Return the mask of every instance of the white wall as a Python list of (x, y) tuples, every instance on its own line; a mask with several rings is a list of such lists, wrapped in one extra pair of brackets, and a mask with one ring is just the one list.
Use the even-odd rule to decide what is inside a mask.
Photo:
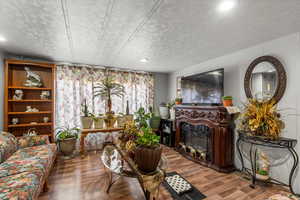
[(4, 53), (0, 51), (0, 131), (4, 130), (3, 129), (3, 117), (4, 113), (3, 115), (4, 109), (3, 111), (4, 106), (3, 103), (4, 95), (3, 97), (4, 93)]
[(154, 73), (154, 108), (156, 113), (158, 113), (158, 108), (160, 103), (164, 102), (167, 103), (169, 98), (168, 93), (169, 89), (168, 85), (169, 81), (169, 75), (165, 73)]
[[(224, 89), (225, 95), (232, 95), (236, 105), (241, 105), (241, 103), (246, 101), (246, 98), (243, 85), (244, 77), (247, 68), (254, 59), (260, 56), (267, 55), (271, 55), (279, 58), (285, 67), (287, 74), (287, 88), (283, 98), (282, 99), (279, 104), (279, 108), (284, 110), (282, 111), (286, 125), (286, 127), (283, 136), (297, 139), (300, 144), (300, 130), (298, 125), (300, 122), (299, 110), (300, 84), (300, 33), (296, 33), (284, 37), (245, 49), (239, 51), (231, 54), (220, 57), (192, 66), (183, 69), (183, 70), (175, 72), (170, 75), (169, 82), (170, 89), (169, 94), (169, 98), (172, 99), (176, 96), (176, 77), (196, 73), (203, 72), (209, 70), (216, 69), (221, 67), (225, 69), (225, 84)], [(290, 157), (287, 156), (287, 152), (281, 151), (273, 151), (272, 155), (272, 159), (277, 165), (272, 167), (272, 175), (286, 182), (288, 179), (288, 171), (292, 165)], [(294, 185), (298, 193), (300, 193), (300, 170), (298, 170)], [(296, 148), (297, 151), (300, 156), (300, 145), (299, 143)], [(239, 162), (236, 157), (236, 165), (239, 166)]]

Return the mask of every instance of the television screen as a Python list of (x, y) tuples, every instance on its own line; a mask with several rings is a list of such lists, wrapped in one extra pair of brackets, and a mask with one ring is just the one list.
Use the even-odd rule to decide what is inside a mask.
[(222, 101), (222, 97), (224, 94), (224, 90), (223, 86), (224, 82), (224, 69), (218, 69), (216, 70), (207, 72), (199, 74), (189, 76), (181, 78), (181, 87), (182, 103), (185, 104), (196, 104), (203, 105), (207, 104), (212, 105), (221, 105)]

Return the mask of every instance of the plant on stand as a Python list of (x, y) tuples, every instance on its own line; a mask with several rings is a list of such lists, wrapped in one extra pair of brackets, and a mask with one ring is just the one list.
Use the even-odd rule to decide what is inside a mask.
[(83, 129), (89, 129), (91, 128), (93, 123), (93, 119), (91, 114), (88, 108), (86, 99), (85, 99), (83, 104), (81, 104), (83, 116), (81, 116), (81, 121)]
[(56, 139), (58, 142), (60, 151), (66, 156), (70, 156), (73, 155), (74, 149), (75, 151), (76, 143), (77, 139), (81, 129), (77, 128), (61, 127), (56, 129), (57, 130), (56, 135)]
[(112, 97), (115, 96), (119, 97), (120, 98), (124, 96), (125, 92), (124, 86), (123, 86), (115, 81), (112, 76), (106, 76), (102, 81), (101, 83), (94, 87), (95, 91), (94, 93), (94, 97), (100, 96), (106, 100), (106, 103), (107, 111), (104, 119), (106, 126), (110, 128), (113, 127), (116, 121), (116, 118), (113, 111), (112, 110)]
[(136, 113), (135, 111), (135, 121), (137, 124), (139, 128), (145, 127), (149, 127), (149, 121), (152, 116), (152, 113), (146, 113), (145, 109), (142, 107), (140, 107)]
[(160, 139), (160, 137), (155, 134), (150, 127), (142, 127), (139, 133), (138, 134), (136, 142), (135, 154), (134, 158), (135, 162), (140, 170), (145, 173), (150, 173), (156, 170), (157, 167), (161, 158), (162, 150), (162, 148), (159, 143)]

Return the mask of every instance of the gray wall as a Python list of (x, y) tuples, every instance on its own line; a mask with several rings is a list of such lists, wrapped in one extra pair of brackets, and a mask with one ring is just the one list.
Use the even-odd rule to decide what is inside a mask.
[(4, 116), (3, 112), (4, 112), (3, 110), (4, 106), (3, 102), (4, 96), (4, 53), (0, 51), (0, 131), (4, 130), (3, 129), (3, 114)]
[(158, 114), (158, 108), (160, 103), (163, 102), (167, 103), (169, 99), (169, 79), (169, 75), (165, 73), (154, 73), (154, 105), (155, 113)]
[[(246, 98), (243, 83), (245, 72), (251, 61), (260, 56), (267, 55), (271, 55), (280, 59), (284, 66), (287, 73), (287, 88), (283, 98), (279, 103), (279, 108), (283, 114), (283, 118), (286, 124), (286, 128), (283, 132), (283, 136), (300, 140), (300, 129), (298, 124), (300, 123), (300, 107), (299, 103), (300, 93), (300, 81), (299, 77), (300, 73), (300, 33), (296, 33), (278, 39), (257, 45), (250, 48), (244, 49), (234, 53), (217, 58), (192, 66), (183, 69), (183, 70), (172, 73), (169, 79), (170, 91), (170, 98), (174, 98), (176, 95), (176, 77), (197, 73), (219, 68), (225, 68), (225, 82), (224, 89), (225, 95), (233, 95), (235, 105), (240, 106), (242, 102), (246, 102)], [(291, 159), (285, 151), (282, 150), (278, 151), (274, 151), (269, 154), (273, 164), (272, 169), (272, 175), (278, 178), (282, 181), (287, 182), (288, 178), (288, 173), (292, 165)], [(294, 185), (297, 192), (300, 193), (300, 170), (298, 170), (295, 179)], [(296, 148), (296, 150), (300, 156), (300, 145), (298, 141)], [(240, 166), (239, 160), (236, 157), (236, 165)]]

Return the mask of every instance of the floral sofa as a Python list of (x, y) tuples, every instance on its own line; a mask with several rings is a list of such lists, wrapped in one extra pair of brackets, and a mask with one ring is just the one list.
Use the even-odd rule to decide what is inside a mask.
[(45, 184), (56, 157), (57, 152), (57, 148), (55, 144), (50, 144), (49, 141), (48, 136), (26, 136), (18, 138), (9, 133), (4, 132), (0, 133), (0, 200), (33, 200), (37, 199)]

